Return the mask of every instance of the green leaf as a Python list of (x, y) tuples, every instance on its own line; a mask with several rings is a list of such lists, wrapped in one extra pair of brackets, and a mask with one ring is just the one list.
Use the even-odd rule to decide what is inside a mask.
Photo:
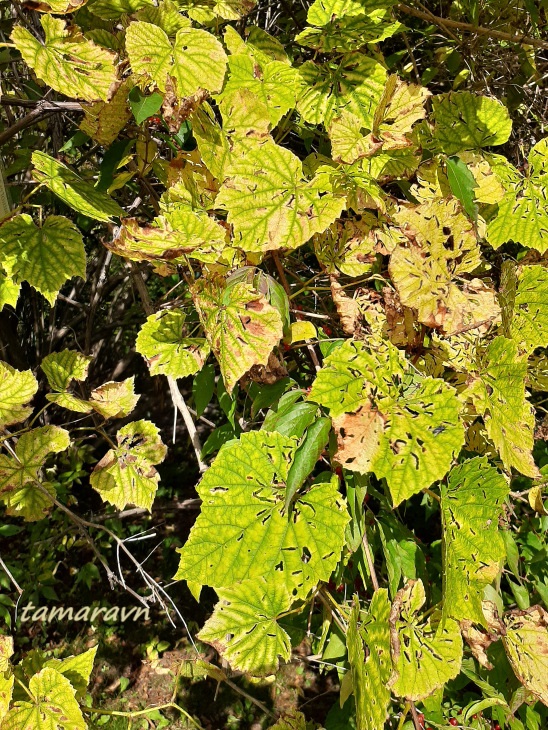
[(24, 371), (19, 371), (0, 360), (0, 429), (25, 420), (32, 413), (32, 408), (26, 405), (32, 398), (38, 389), (38, 383), (30, 370)]
[(278, 669), (279, 657), (284, 661), (288, 661), (291, 655), (291, 646), (289, 637), (277, 622), (278, 618), (289, 609), (292, 601), (286, 586), (282, 583), (268, 582), (262, 577), (240, 582), (231, 587), (217, 589), (219, 600), (212, 615), (198, 634), (199, 639), (212, 645), (230, 665), (233, 670), (238, 670), (256, 675), (270, 675)]
[(315, 0), (308, 9), (307, 20), (309, 24), (319, 26), (324, 26), (329, 24), (335, 18), (352, 17), (359, 16), (365, 13), (371, 13), (378, 10), (388, 10), (395, 4), (395, 0)]
[(443, 525), (443, 615), (460, 621), (467, 619), (476, 623), (485, 625), (486, 621), (482, 609), (483, 587), (494, 581), (500, 573), (505, 555), (504, 541), (498, 527), (504, 502), (509, 492), (509, 486), (504, 476), (488, 463), (487, 457), (479, 457), (464, 462), (450, 470), (446, 484), (441, 482), (441, 510)]
[(66, 349), (58, 353), (52, 353), (43, 358), (40, 366), (46, 376), (49, 386), (56, 391), (65, 391), (73, 380), (82, 381), (86, 379), (89, 365), (92, 360), (90, 356), (84, 355), (76, 351)]
[(474, 177), (469, 168), (463, 160), (456, 156), (447, 158), (447, 174), (450, 187), (453, 194), (462, 204), (464, 209), (470, 218), (475, 221), (478, 213), (475, 201), (475, 190), (478, 186)]
[(51, 216), (46, 219), (41, 227), (37, 226), (28, 214), (20, 214), (0, 226), (0, 259), (9, 276), (17, 283), (26, 281), (42, 294), (51, 304), (55, 302), (58, 292), (67, 280), (76, 275), (86, 279), (86, 258), (83, 240), (79, 230), (66, 218), (59, 216)]
[(534, 439), (533, 432), (535, 419), (532, 407), (526, 398), (525, 381), (527, 370), (527, 356), (519, 354), (516, 343), (504, 337), (496, 337), (480, 356), (469, 377), (468, 393), (479, 415), (483, 416), (488, 436), (493, 442), (498, 451), (506, 469), (515, 468), (523, 474), (533, 477), (539, 474), (532, 456)]
[(317, 125), (323, 122), (325, 126), (329, 127), (333, 119), (344, 110), (355, 115), (365, 127), (371, 128), (376, 108), (384, 92), (387, 76), (386, 68), (374, 59), (358, 52), (345, 54), (340, 60), (318, 64), (312, 61), (307, 61), (298, 68), (302, 83), (302, 88), (297, 101), (297, 108), (305, 121), (311, 124)]
[(510, 136), (512, 125), (508, 110), (499, 100), (483, 96), (478, 96), (466, 91), (454, 92), (433, 96), (432, 102), (434, 123), (433, 139), (438, 149), (448, 155), (453, 155), (464, 150), (472, 150), (484, 147), (504, 144)]
[(218, 588), (228, 587), (237, 582), (262, 576), (269, 582), (285, 585), (293, 597), (304, 597), (321, 580), (327, 581), (339, 559), (344, 541), (344, 532), (348, 519), (345, 503), (338, 491), (336, 478), (330, 483), (315, 484), (295, 501), (290, 519), (284, 508), (286, 482), (298, 442), (275, 432), (257, 431), (242, 434), (240, 440), (225, 444), (197, 488), (202, 501), (202, 510), (184, 547), (180, 549), (181, 559), (176, 579), (185, 579)]
[(270, 140), (260, 143), (252, 143), (232, 159), (226, 178), (215, 203), (228, 211), (228, 222), (234, 226), (233, 244), (246, 251), (255, 252), (287, 248), (294, 249), (304, 244), (316, 233), (323, 231), (338, 217), (345, 205), (344, 197), (331, 191), (330, 186), (315, 179), (308, 182), (303, 179), (302, 164), (296, 155)]
[(516, 292), (512, 299), (512, 307), (508, 313), (510, 322), (509, 335), (524, 352), (531, 353), (538, 347), (548, 347), (548, 269), (540, 265), (522, 266), (518, 271)]
[(163, 100), (163, 96), (157, 92), (147, 95), (143, 94), (138, 87), (134, 87), (129, 93), (128, 98), (128, 102), (135, 119), (136, 123), (140, 125), (144, 121), (157, 113), (161, 108)]
[(134, 393), (134, 376), (120, 382), (108, 382), (100, 386), (92, 391), (89, 403), (92, 407), (95, 410), (106, 419), (113, 418), (120, 418), (125, 417), (133, 411), (140, 397)]
[(66, 166), (43, 152), (34, 151), (32, 155), (32, 162), (34, 166), (33, 176), (36, 181), (44, 185), (71, 208), (84, 215), (96, 220), (108, 222), (114, 218), (123, 217), (125, 213), (114, 200), (107, 195), (100, 192)]
[[(386, 589), (379, 589), (374, 594), (368, 611), (364, 618), (360, 629), (357, 628), (360, 617), (359, 603), (355, 598), (348, 627), (347, 637), (348, 655), (353, 682), (357, 721), (357, 726), (363, 730), (383, 730), (388, 716), (388, 709), (390, 702), (390, 691), (386, 686), (392, 671), (390, 652), (390, 628), (389, 624), (390, 606)], [(363, 644), (363, 639), (370, 650), (366, 659)]]
[(251, 285), (242, 282), (225, 288), (212, 284), (206, 284), (196, 293), (194, 300), (208, 340), (219, 364), (227, 392), (231, 394), (239, 379), (255, 365), (266, 365), (274, 346), (278, 344), (283, 335), (283, 325), (279, 311), (268, 303), (263, 295), (256, 292)]
[(389, 685), (397, 696), (413, 701), (423, 700), (448, 681), (456, 677), (460, 670), (463, 650), (462, 639), (458, 623), (451, 618), (439, 624), (439, 612), (433, 614), (425, 621), (420, 621), (418, 613), (425, 602), (425, 594), (422, 580), (411, 581), (396, 595), (390, 616), (392, 661), (394, 669)]
[(548, 614), (541, 606), (534, 606), (526, 610), (516, 610), (507, 612), (504, 617), (506, 632), (502, 638), (508, 659), (516, 676), (526, 689), (530, 692), (544, 704), (548, 706)]
[(221, 91), (226, 71), (227, 57), (221, 44), (214, 36), (206, 31), (192, 28), (184, 28), (178, 31), (173, 45), (164, 30), (148, 22), (132, 22), (126, 32), (126, 47), (133, 72), (137, 75), (142, 75), (154, 82), (160, 91), (166, 92), (168, 77), (174, 78), (178, 95), (182, 98), (190, 96), (202, 89), (215, 93)]
[[(315, 421), (318, 409), (315, 404), (303, 402), (295, 403), (291, 401), (282, 405), (281, 400), (278, 409), (269, 411), (266, 416), (262, 426), (262, 430), (271, 431), (276, 431), (284, 436), (301, 438), (308, 427)], [(296, 397), (300, 397), (302, 393), (298, 392)]]
[(255, 0), (178, 0), (178, 6), (186, 11), (191, 18), (202, 24), (208, 24), (218, 23), (220, 18), (227, 20), (238, 20), (249, 13), (256, 4)]
[(46, 85), (69, 97), (89, 101), (101, 100), (106, 101), (116, 78), (116, 58), (114, 54), (84, 38), (75, 25), (67, 28), (63, 20), (45, 14), (40, 20), (45, 34), (44, 42), (39, 41), (24, 27), (16, 26), (12, 32), (11, 39), (27, 64)]
[[(21, 435), (15, 448), (15, 456), (0, 455), (0, 500), (5, 503), (7, 514), (22, 517), (28, 521), (35, 521), (43, 518), (52, 506), (53, 502), (47, 495), (37, 488), (36, 483), (39, 479), (39, 472), (44, 466), (47, 456), (51, 453), (59, 453), (67, 449), (70, 444), (69, 432), (57, 426), (44, 426), (27, 432)], [(42, 484), (51, 495), (55, 497), (55, 490), (52, 485)]]
[(193, 380), (192, 389), (196, 412), (198, 417), (202, 415), (212, 399), (215, 388), (215, 366), (212, 364), (207, 364), (198, 372)]
[(506, 193), (503, 199), (499, 204), (496, 217), (489, 222), (487, 232), (487, 239), (494, 248), (498, 248), (509, 240), (537, 250), (542, 254), (548, 249), (548, 185), (541, 185), (532, 180), (525, 179), (519, 186)]
[(75, 696), (75, 690), (68, 679), (51, 667), (47, 667), (31, 677), (28, 688), (32, 701), (22, 700), (15, 702), (13, 707), (3, 720), (1, 730), (19, 730), (23, 728), (33, 728), (33, 730), (86, 730), (86, 724)]
[(179, 378), (194, 374), (202, 368), (209, 353), (209, 346), (204, 338), (190, 337), (184, 336), (186, 315), (180, 310), (163, 310), (155, 314), (150, 315), (138, 334), (135, 347), (138, 352), (145, 357), (151, 375), (161, 374)]
[(326, 358), (309, 395), (310, 399), (330, 409), (338, 439), (337, 459), (345, 468), (365, 474), (372, 471), (379, 478), (386, 478), (395, 506), (445, 475), (464, 441), (464, 431), (459, 419), (461, 408), (455, 390), (440, 379), (406, 376), (407, 363), (391, 343), (382, 343), (373, 351), (369, 351), (363, 343), (347, 340), (333, 354)]
[(70, 656), (64, 659), (48, 659), (43, 666), (52, 668), (67, 678), (76, 690), (76, 699), (82, 699), (85, 697), (87, 686), (89, 682), (98, 646), (95, 646), (82, 653), (75, 656)]
[(394, 20), (390, 12), (383, 10), (367, 14), (363, 14), (353, 17), (348, 17), (333, 20), (322, 27), (305, 28), (294, 40), (298, 43), (324, 53), (353, 51), (369, 43), (378, 43), (391, 37), (405, 28), (402, 24)]
[(321, 454), (328, 442), (329, 436), (331, 429), (331, 419), (320, 416), (307, 430), (306, 435), (295, 453), (295, 456), (287, 477), (285, 503), (285, 509), (288, 509), (295, 495), (314, 468)]
[(165, 457), (167, 450), (160, 437), (158, 428), (148, 420), (140, 420), (128, 424), (119, 430), (117, 436), (117, 447), (110, 450), (96, 465), (90, 478), (91, 485), (97, 490), (103, 499), (121, 509), (125, 508), (128, 503), (150, 510), (158, 487), (159, 477), (154, 465), (162, 462)]
[(88, 0), (87, 7), (94, 15), (104, 20), (117, 20), (126, 15), (131, 15), (142, 8), (152, 4), (150, 0)]

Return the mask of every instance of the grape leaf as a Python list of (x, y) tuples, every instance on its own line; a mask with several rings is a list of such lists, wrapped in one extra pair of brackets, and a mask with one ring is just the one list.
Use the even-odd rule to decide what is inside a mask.
[(403, 25), (395, 20), (389, 11), (383, 10), (378, 10), (367, 14), (336, 19), (321, 27), (305, 28), (295, 39), (296, 43), (315, 49), (324, 53), (353, 51), (367, 44), (380, 42), (394, 35), (404, 29)]
[(459, 419), (461, 407), (454, 389), (440, 379), (416, 377), (412, 379), (406, 373), (407, 364), (393, 345), (384, 342), (369, 352), (363, 343), (347, 340), (331, 355), (326, 358), (309, 394), (309, 399), (330, 409), (338, 441), (337, 459), (345, 468), (365, 474), (373, 471), (378, 478), (386, 478), (395, 506), (445, 475), (464, 441), (464, 431)]
[(537, 697), (544, 705), (548, 705), (548, 613), (540, 606), (534, 606), (526, 610), (515, 610), (507, 612), (503, 617), (506, 631), (502, 638), (508, 659), (516, 676), (526, 689)]
[(150, 23), (139, 21), (130, 24), (126, 32), (126, 47), (133, 72), (137, 75), (143, 75), (155, 83), (160, 91), (166, 92), (168, 78), (172, 77), (175, 81), (178, 95), (182, 98), (191, 96), (201, 89), (205, 89), (211, 92), (219, 92), (222, 88), (226, 70), (227, 58), (222, 45), (214, 36), (206, 31), (192, 28), (183, 28), (178, 31), (173, 45), (164, 30)]
[(18, 700), (2, 721), (2, 730), (20, 730), (20, 728), (33, 728), (33, 730), (86, 730), (86, 724), (75, 696), (75, 690), (68, 679), (51, 667), (47, 667), (31, 677), (28, 688), (29, 694), (32, 700), (28, 701), (27, 694), (25, 700)]
[(108, 382), (100, 386), (92, 391), (89, 403), (92, 407), (95, 410), (106, 419), (113, 418), (120, 418), (129, 415), (134, 409), (140, 397), (134, 393), (134, 376), (120, 382)]
[(269, 304), (264, 296), (256, 292), (250, 284), (238, 282), (231, 286), (221, 287), (214, 283), (204, 285), (195, 292), (194, 301), (212, 351), (219, 363), (226, 389), (230, 395), (239, 379), (255, 365), (266, 365), (273, 348), (283, 337), (283, 325), (280, 313), (276, 308)]
[(227, 171), (227, 177), (217, 197), (216, 205), (228, 210), (228, 221), (234, 228), (233, 243), (245, 251), (256, 252), (284, 248), (294, 249), (304, 244), (316, 233), (323, 231), (340, 215), (345, 203), (343, 195), (333, 193), (329, 186), (315, 179), (307, 182), (303, 178), (301, 161), (289, 150), (281, 147), (270, 139), (260, 144), (252, 144), (233, 159)]
[(287, 662), (291, 655), (291, 645), (289, 637), (277, 622), (278, 617), (288, 610), (292, 601), (286, 586), (282, 583), (273, 581), (267, 582), (263, 576), (257, 579), (250, 579), (237, 583), (233, 587), (218, 588), (219, 601), (215, 607), (214, 611), (199, 633), (197, 638), (212, 645), (230, 665), (233, 670), (238, 670), (255, 675), (268, 675), (274, 673), (279, 667), (278, 657)]
[(117, 217), (124, 217), (124, 212), (116, 202), (106, 194), (101, 192), (82, 179), (68, 167), (43, 152), (34, 151), (32, 155), (32, 162), (34, 166), (33, 176), (36, 181), (46, 186), (58, 197), (70, 207), (82, 214), (96, 220), (108, 222)]
[(53, 668), (68, 679), (76, 690), (76, 699), (82, 699), (85, 697), (87, 686), (89, 682), (98, 646), (95, 646), (80, 654), (62, 659), (48, 659), (43, 666)]
[(439, 150), (448, 155), (453, 155), (461, 151), (479, 149), (484, 147), (504, 144), (510, 136), (512, 124), (507, 108), (497, 99), (475, 95), (467, 91), (453, 91), (446, 94), (441, 94), (433, 97), (432, 102), (434, 124), (433, 139)]
[(38, 389), (38, 383), (30, 370), (24, 371), (19, 371), (0, 360), (0, 428), (24, 421), (33, 409), (26, 405), (32, 398)]
[(164, 460), (167, 450), (160, 437), (158, 428), (149, 421), (139, 420), (128, 424), (119, 430), (117, 436), (117, 447), (112, 449), (97, 463), (90, 477), (91, 484), (99, 493), (104, 500), (123, 510), (130, 503), (150, 510), (158, 487), (159, 475), (154, 466)]
[(151, 374), (156, 375), (160, 374), (181, 378), (198, 372), (203, 366), (209, 352), (209, 346), (204, 338), (198, 337), (188, 337), (184, 335), (186, 315), (180, 310), (164, 310), (155, 314), (150, 315), (138, 334), (135, 347), (137, 351), (145, 357)]
[(525, 475), (533, 477), (539, 473), (532, 457), (534, 420), (533, 410), (526, 398), (525, 381), (527, 370), (527, 357), (519, 355), (516, 343), (504, 337), (496, 337), (479, 356), (477, 363), (470, 368), (468, 393), (479, 415), (483, 416), (488, 435), (497, 449), (505, 467), (509, 470), (513, 467)]
[(104, 20), (117, 20), (125, 15), (131, 15), (142, 8), (152, 4), (152, 0), (88, 0), (87, 7), (94, 15)]
[(395, 4), (395, 0), (315, 0), (308, 9), (307, 20), (309, 24), (317, 26), (324, 26), (329, 24), (334, 18), (353, 17), (372, 12), (380, 9), (385, 10), (389, 9)]
[(59, 216), (49, 216), (39, 228), (28, 214), (20, 214), (0, 226), (0, 259), (8, 274), (17, 283), (26, 281), (42, 294), (51, 304), (55, 302), (58, 292), (66, 281), (74, 276), (86, 277), (86, 257), (82, 237), (78, 229), (66, 218)]
[(119, 134), (131, 117), (131, 113), (128, 104), (128, 91), (131, 81), (126, 79), (116, 90), (108, 102), (100, 101), (83, 106), (84, 112), (84, 118), (79, 126), (81, 130), (103, 146), (107, 147), (116, 140)]
[[(358, 628), (360, 616), (359, 603), (355, 600), (348, 625), (347, 638), (348, 656), (352, 674), (358, 726), (364, 730), (382, 730), (388, 718), (388, 709), (390, 702), (390, 691), (386, 686), (392, 671), (390, 651), (390, 628), (389, 624), (390, 606), (386, 589), (379, 589), (374, 594), (368, 611), (363, 620), (362, 625)], [(365, 658), (363, 639), (369, 648), (369, 655)]]
[(509, 334), (519, 347), (529, 354), (538, 347), (548, 347), (548, 269), (540, 265), (522, 266), (518, 271), (517, 280), (517, 287), (512, 302)]
[(304, 493), (298, 493), (290, 517), (284, 509), (286, 481), (298, 441), (275, 432), (254, 431), (242, 434), (239, 440), (225, 444), (197, 488), (202, 501), (202, 510), (185, 545), (179, 550), (181, 557), (176, 579), (184, 579), (217, 588), (229, 587), (239, 581), (264, 577), (269, 583), (285, 585), (293, 598), (305, 597), (319, 581), (328, 579), (339, 559), (344, 541), (344, 533), (348, 518), (345, 502), (338, 491), (336, 478), (329, 483), (315, 483)]
[(476, 623), (485, 625), (485, 618), (482, 609), (483, 587), (494, 581), (500, 572), (505, 554), (505, 547), (498, 525), (503, 509), (503, 504), (509, 492), (509, 486), (504, 476), (488, 463), (487, 458), (478, 457), (459, 464), (449, 472), (447, 483), (441, 483), (441, 509), (443, 529), (443, 615), (460, 621), (468, 619)]
[(46, 376), (49, 384), (52, 389), (58, 391), (65, 391), (73, 380), (82, 381), (86, 379), (89, 365), (92, 358), (75, 351), (66, 349), (58, 353), (52, 353), (43, 358), (40, 366)]
[(419, 621), (418, 612), (425, 602), (425, 593), (422, 581), (409, 581), (395, 597), (390, 616), (392, 661), (395, 668), (388, 684), (396, 695), (414, 701), (424, 699), (448, 681), (456, 677), (460, 670), (463, 650), (462, 639), (458, 623), (452, 619), (447, 619), (443, 624), (438, 622), (439, 612), (433, 614), (425, 621)]
[(3, 310), (4, 306), (8, 305), (15, 308), (19, 297), (21, 285), (13, 281), (12, 277), (8, 277), (0, 265), (0, 312)]
[[(52, 501), (43, 492), (36, 487), (36, 481), (39, 481), (39, 471), (44, 465), (47, 456), (51, 453), (58, 453), (67, 449), (70, 443), (70, 437), (68, 431), (57, 426), (46, 426), (34, 429), (21, 435), (15, 448), (15, 456), (0, 455), (0, 500), (5, 501), (7, 514), (21, 516), (28, 521), (35, 521), (43, 518), (45, 513), (52, 507)], [(52, 486), (44, 485), (50, 494), (55, 495), (55, 491)]]
[(46, 14), (40, 19), (45, 35), (44, 42), (39, 41), (24, 27), (16, 26), (12, 33), (11, 39), (27, 64), (46, 85), (69, 97), (89, 101), (101, 100), (106, 101), (116, 80), (116, 70), (115, 55), (86, 39), (75, 26), (66, 27), (64, 21)]

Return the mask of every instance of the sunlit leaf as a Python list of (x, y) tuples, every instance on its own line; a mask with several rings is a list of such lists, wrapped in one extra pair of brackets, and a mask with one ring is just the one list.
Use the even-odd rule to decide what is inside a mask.
[(502, 639), (509, 661), (516, 676), (526, 689), (534, 694), (544, 705), (548, 705), (548, 613), (540, 606), (534, 606), (524, 611), (518, 610), (510, 611), (504, 615), (504, 621), (506, 632)]
[(135, 378), (132, 377), (120, 382), (108, 382), (95, 389), (91, 394), (89, 402), (92, 407), (95, 410), (106, 419), (111, 418), (118, 418), (127, 416), (133, 411), (140, 396), (135, 394), (134, 389), (134, 382)]
[(0, 360), (0, 428), (24, 421), (33, 409), (27, 405), (38, 389), (38, 383), (30, 370), (20, 371)]

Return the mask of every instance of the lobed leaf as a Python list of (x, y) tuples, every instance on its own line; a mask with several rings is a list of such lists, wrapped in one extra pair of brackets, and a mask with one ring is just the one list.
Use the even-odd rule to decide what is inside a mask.
[(27, 405), (38, 389), (38, 383), (30, 370), (24, 371), (19, 371), (0, 360), (0, 428), (21, 422), (28, 417), (33, 410)]

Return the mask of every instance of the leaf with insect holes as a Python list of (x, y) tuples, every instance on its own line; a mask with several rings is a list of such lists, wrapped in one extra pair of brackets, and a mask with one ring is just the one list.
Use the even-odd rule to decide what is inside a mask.
[(220, 286), (214, 283), (205, 283), (195, 291), (194, 301), (212, 351), (218, 361), (227, 391), (231, 393), (239, 379), (255, 365), (266, 365), (273, 348), (279, 343), (283, 335), (283, 324), (280, 312), (267, 301), (264, 295), (258, 293), (248, 283), (238, 282), (230, 286)]
[(447, 483), (441, 482), (441, 510), (443, 529), (443, 618), (451, 617), (459, 621), (467, 619), (479, 624), (486, 624), (482, 608), (483, 588), (493, 582), (500, 573), (505, 555), (505, 545), (499, 529), (499, 519), (502, 515), (504, 502), (509, 492), (509, 485), (504, 476), (484, 458), (478, 457), (459, 464), (449, 472)]
[[(15, 456), (0, 455), (0, 500), (5, 503), (7, 514), (22, 517), (28, 521), (35, 521), (43, 518), (54, 503), (35, 485), (39, 478), (39, 471), (44, 466), (47, 456), (51, 453), (59, 453), (67, 449), (70, 444), (69, 432), (57, 426), (45, 426), (23, 433), (15, 446)], [(55, 496), (55, 490), (52, 485), (42, 484), (51, 495)]]
[(498, 206), (497, 214), (488, 224), (487, 239), (494, 248), (498, 248), (509, 240), (537, 250), (542, 254), (548, 249), (548, 176), (546, 172), (548, 165), (548, 142), (544, 138), (532, 148), (528, 156), (529, 168), (529, 175), (506, 186), (507, 192)]
[(124, 217), (124, 212), (116, 202), (106, 194), (101, 192), (80, 177), (68, 167), (43, 152), (34, 151), (32, 155), (32, 162), (34, 166), (33, 176), (36, 181), (44, 185), (71, 208), (84, 215), (96, 220), (108, 222), (117, 217)]
[(391, 650), (393, 666), (393, 674), (388, 684), (396, 695), (411, 701), (421, 700), (431, 695), (434, 691), (459, 674), (463, 651), (462, 639), (458, 623), (452, 619), (448, 619), (441, 623), (439, 612), (432, 613), (426, 621), (420, 620), (418, 613), (425, 602), (425, 592), (422, 580), (408, 582), (406, 586), (396, 594), (390, 616), (391, 640)]
[(432, 104), (434, 124), (433, 139), (438, 149), (448, 155), (453, 155), (464, 150), (474, 150), (504, 144), (510, 136), (512, 125), (508, 109), (497, 99), (476, 95), (467, 91), (454, 91), (432, 97)]
[(278, 669), (280, 657), (283, 661), (288, 661), (291, 655), (291, 643), (288, 635), (276, 620), (290, 608), (292, 600), (285, 584), (273, 581), (267, 582), (263, 576), (258, 579), (248, 579), (229, 587), (217, 589), (219, 600), (212, 614), (199, 633), (197, 638), (212, 645), (230, 665), (232, 669), (255, 675), (270, 675)]
[(192, 28), (182, 28), (176, 33), (174, 44), (160, 27), (147, 22), (139, 21), (130, 24), (126, 32), (126, 48), (133, 73), (151, 79), (161, 92), (166, 92), (168, 78), (172, 77), (175, 81), (177, 92), (180, 98), (191, 96), (201, 88), (214, 93), (220, 91), (223, 85), (227, 62), (225, 51), (219, 41), (208, 31)]
[(0, 429), (25, 420), (33, 410), (27, 405), (38, 389), (38, 383), (30, 370), (20, 371), (0, 360)]
[(117, 446), (113, 448), (97, 463), (90, 477), (91, 484), (99, 493), (103, 499), (121, 509), (131, 504), (150, 510), (158, 487), (159, 475), (154, 466), (164, 460), (167, 450), (161, 439), (158, 428), (148, 420), (140, 420), (128, 424), (117, 432)]
[(238, 155), (234, 156), (226, 172), (227, 176), (216, 199), (216, 206), (228, 210), (228, 221), (234, 228), (233, 244), (248, 252), (256, 252), (286, 248), (294, 249), (304, 244), (316, 233), (323, 231), (339, 216), (345, 205), (344, 195), (333, 193), (329, 184), (315, 179), (307, 181), (303, 178), (302, 163), (290, 150), (281, 147), (269, 139), (262, 143), (252, 143), (240, 149)]
[(535, 420), (532, 407), (526, 398), (525, 381), (527, 370), (527, 356), (519, 354), (516, 343), (504, 337), (496, 337), (484, 350), (479, 352), (476, 363), (470, 365), (467, 394), (478, 414), (483, 416), (488, 436), (494, 443), (507, 470), (514, 468), (523, 474), (532, 477), (538, 476), (538, 470), (533, 460), (532, 451), (534, 440), (533, 432)]
[(203, 337), (189, 337), (184, 334), (186, 315), (180, 310), (164, 310), (157, 313), (150, 315), (138, 334), (135, 347), (138, 352), (145, 357), (151, 374), (156, 375), (161, 374), (179, 378), (197, 373), (204, 365), (209, 352), (209, 345)]
[(540, 265), (519, 267), (517, 274), (516, 289), (509, 314), (510, 326), (509, 334), (519, 347), (529, 353), (539, 347), (548, 347), (548, 269)]
[(99, 101), (83, 106), (84, 112), (84, 118), (80, 124), (80, 129), (98, 143), (106, 147), (116, 140), (119, 134), (131, 117), (131, 113), (128, 104), (128, 92), (131, 87), (131, 80), (127, 79), (117, 88), (109, 102)]
[[(374, 594), (367, 613), (361, 614), (358, 601), (355, 597), (348, 627), (347, 636), (348, 657), (352, 676), (358, 726), (364, 730), (382, 730), (388, 718), (388, 709), (390, 702), (390, 691), (386, 685), (390, 678), (392, 669), (390, 653), (390, 628), (389, 624), (390, 606), (387, 589), (378, 589)], [(365, 658), (364, 641), (370, 651)], [(361, 619), (361, 626), (357, 625)]]
[(0, 261), (14, 282), (19, 283), (26, 281), (44, 296), (52, 304), (56, 301), (58, 292), (66, 281), (75, 276), (86, 277), (86, 258), (84, 245), (81, 233), (71, 221), (61, 216), (50, 216), (38, 227), (27, 214), (22, 214), (10, 219), (0, 226)]
[(46, 15), (40, 19), (45, 35), (44, 42), (39, 41), (25, 28), (19, 25), (14, 28), (11, 38), (26, 63), (46, 85), (69, 97), (86, 101), (107, 100), (111, 89), (116, 80), (116, 66), (114, 54), (86, 39), (75, 26), (67, 26), (63, 20)]
[(405, 27), (393, 18), (392, 14), (385, 9), (379, 9), (368, 14), (361, 14), (357, 16), (334, 19), (322, 27), (306, 27), (294, 40), (301, 45), (311, 48), (324, 53), (353, 51), (370, 43), (378, 43), (402, 31)]
[(395, 506), (444, 476), (464, 441), (464, 430), (459, 418), (461, 407), (455, 390), (442, 380), (413, 375), (403, 357), (391, 343), (383, 342), (370, 349), (362, 342), (347, 340), (336, 351), (326, 358), (308, 396), (310, 400), (330, 409), (338, 441), (337, 459), (345, 468), (364, 474), (372, 472), (379, 478), (386, 478)]
[(284, 508), (286, 482), (298, 443), (297, 439), (284, 436), (277, 432), (251, 431), (224, 445), (210, 468), (206, 472), (197, 488), (202, 501), (202, 509), (186, 543), (180, 550), (180, 563), (176, 578), (211, 586), (216, 589), (230, 587), (239, 581), (264, 577), (269, 583), (284, 585), (293, 599), (305, 597), (319, 581), (328, 580), (339, 559), (344, 542), (344, 532), (349, 519), (345, 502), (339, 492), (336, 477), (329, 482), (317, 483), (298, 493), (289, 515)]
[(540, 606), (534, 606), (526, 610), (515, 610), (505, 613), (503, 618), (506, 631), (502, 639), (507, 656), (516, 676), (526, 689), (530, 692), (544, 704), (548, 706), (548, 613)]

